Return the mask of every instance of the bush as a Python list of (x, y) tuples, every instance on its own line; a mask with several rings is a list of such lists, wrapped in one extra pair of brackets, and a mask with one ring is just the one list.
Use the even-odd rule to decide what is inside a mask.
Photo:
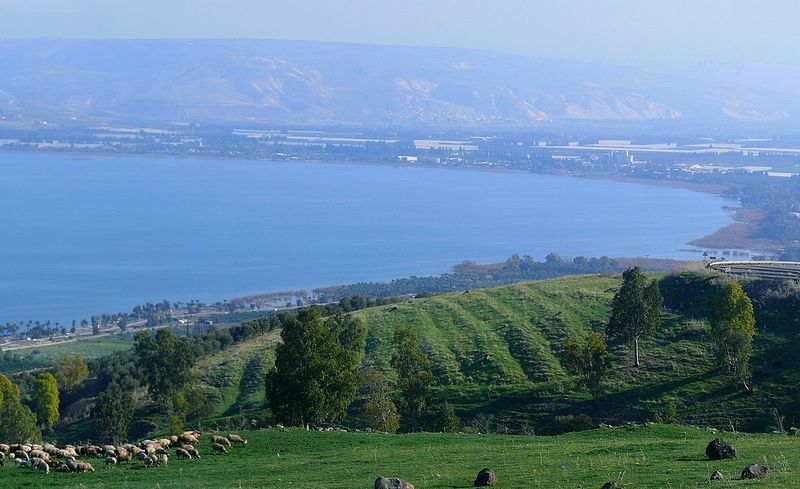
[(181, 420), (178, 416), (169, 416), (169, 435), (180, 435), (183, 431), (183, 424)]
[(556, 416), (554, 420), (554, 428), (558, 434), (565, 433), (590, 430), (594, 428), (594, 424), (591, 417), (586, 414), (581, 414), (577, 415), (572, 415)]

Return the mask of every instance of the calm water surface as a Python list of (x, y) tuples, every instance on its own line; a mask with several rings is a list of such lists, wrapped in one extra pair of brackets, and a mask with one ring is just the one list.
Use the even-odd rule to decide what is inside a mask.
[(552, 250), (567, 256), (584, 255), (686, 257), (686, 243), (732, 222), (722, 207), (731, 203), (715, 196), (678, 189), (557, 176), (353, 165), (120, 157), (82, 159), (66, 155), (7, 153), (0, 156), (0, 323), (31, 320), (78, 320), (100, 312), (128, 311), (136, 303), (166, 299), (214, 301), (246, 294), (444, 272), (460, 260), (497, 261), (516, 253), (542, 258)]

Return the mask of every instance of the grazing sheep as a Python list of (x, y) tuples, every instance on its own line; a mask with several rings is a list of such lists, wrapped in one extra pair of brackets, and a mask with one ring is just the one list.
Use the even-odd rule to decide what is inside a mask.
[(94, 467), (90, 463), (86, 463), (78, 462), (77, 465), (77, 472), (82, 473), (86, 472), (90, 472), (94, 473), (95, 471)]
[(4, 466), (5, 458), (5, 453), (1, 451), (0, 452), (0, 467)]
[(10, 446), (6, 444), (0, 444), (0, 452), (4, 453), (5, 454), (9, 454), (11, 450)]
[(77, 472), (78, 467), (78, 463), (73, 457), (69, 457), (65, 459), (65, 464), (68, 470), (72, 472)]
[(111, 465), (117, 465), (118, 462), (116, 458), (112, 456), (109, 456), (105, 458), (105, 463), (107, 468), (108, 467)]
[(29, 462), (27, 460), (18, 458), (15, 458), (14, 461), (18, 467), (23, 468), (27, 467), (29, 466)]
[(186, 451), (195, 458), (200, 459), (201, 459), (200, 455), (196, 448), (192, 445), (188, 444), (184, 445), (182, 445), (181, 448)]
[(50, 466), (45, 462), (43, 461), (33, 466), (34, 468), (44, 472), (49, 475), (50, 470)]
[(243, 445), (247, 445), (247, 440), (238, 435), (234, 434), (229, 434), (227, 438), (232, 443), (238, 443)]
[(37, 457), (32, 457), (30, 461), (30, 463), (31, 467), (36, 468), (39, 464), (44, 463), (45, 463), (44, 459)]
[(226, 454), (228, 454), (228, 452), (225, 446), (221, 444), (216, 443), (212, 443), (212, 448), (214, 452), (218, 452)]
[(164, 439), (160, 439), (156, 442), (163, 448), (166, 448), (170, 446), (172, 444), (171, 443), (170, 439), (166, 438), (162, 438)]
[(163, 454), (161, 454), (159, 462), (160, 464), (166, 466), (168, 463), (169, 459), (169, 455), (165, 453)]
[(185, 434), (180, 437), (180, 442), (186, 444), (195, 444), (199, 443), (197, 436), (196, 436), (192, 434)]
[(170, 446), (177, 446), (180, 441), (178, 436), (176, 435), (171, 435), (169, 438), (170, 442)]
[(230, 446), (231, 444), (229, 440), (223, 436), (213, 435), (212, 438), (212, 444), (219, 444), (225, 446)]
[(127, 449), (123, 447), (119, 447), (117, 450), (117, 458), (119, 462), (128, 462), (132, 459), (132, 454)]
[(189, 460), (193, 459), (192, 458), (192, 455), (186, 450), (182, 448), (177, 448), (176, 451), (176, 456)]
[(28, 461), (30, 460), (28, 453), (22, 450), (18, 450), (14, 452), (14, 457), (17, 459)]
[(138, 455), (139, 460), (144, 461), (149, 460), (150, 457), (149, 456), (146, 452), (142, 451), (140, 451)]

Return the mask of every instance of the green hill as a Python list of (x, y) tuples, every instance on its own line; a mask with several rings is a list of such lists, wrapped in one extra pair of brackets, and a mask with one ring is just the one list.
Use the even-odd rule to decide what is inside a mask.
[(770, 429), (775, 422), (773, 409), (790, 418), (794, 415), (794, 389), (800, 377), (794, 329), (778, 327), (762, 328), (756, 336), (752, 363), (757, 390), (750, 395), (714, 368), (708, 324), (698, 314), (698, 301), (714, 292), (715, 278), (690, 274), (687, 282), (662, 279), (669, 305), (689, 293), (694, 303), (672, 307), (678, 312), (665, 314), (662, 329), (642, 343), (642, 366), (634, 369), (630, 352), (624, 345), (611, 345), (614, 356), (614, 368), (605, 398), (596, 401), (566, 372), (561, 362), (562, 340), (569, 334), (587, 334), (590, 330), (603, 331), (610, 311), (610, 302), (620, 282), (619, 276), (578, 276), (412, 300), (402, 304), (369, 309), (358, 312), (368, 323), (367, 361), (393, 375), (388, 363), (391, 353), (391, 337), (395, 326), (405, 324), (417, 330), (432, 362), (439, 386), (437, 396), (454, 404), (462, 419), (494, 423), (494, 430), (532, 428), (538, 432), (549, 433), (560, 430), (553, 423), (555, 416), (586, 413), (598, 422), (648, 421), (676, 410), (678, 420), (705, 425), (753, 430)]
[[(551, 437), (439, 434), (388, 435), (364, 433), (317, 432), (298, 429), (269, 429), (243, 433), (249, 440), (248, 445), (232, 447), (229, 455), (212, 455), (207, 434), (200, 444), (201, 460), (184, 461), (173, 458), (166, 467), (146, 469), (137, 461), (109, 468), (102, 467), (102, 460), (93, 459), (97, 472), (81, 474), (54, 472), (48, 474), (7, 464), (0, 469), (0, 487), (12, 489), (25, 487), (70, 489), (141, 488), (339, 488), (343, 489), (372, 488), (376, 476), (396, 476), (410, 481), (419, 489), (471, 487), (477, 472), (485, 467), (493, 468), (499, 479), (497, 488), (599, 488), (607, 481), (620, 480), (626, 488), (640, 489), (687, 488), (707, 487), (710, 473), (718, 469), (729, 479), (736, 479), (747, 463), (766, 463), (770, 469), (768, 477), (751, 485), (763, 488), (800, 487), (800, 450), (794, 437), (770, 435), (723, 434), (739, 450), (739, 460), (712, 462), (706, 460), (704, 450), (707, 443), (718, 435), (701, 429), (657, 424), (649, 427), (605, 429)], [(721, 488), (740, 483), (732, 480), (719, 483)]]

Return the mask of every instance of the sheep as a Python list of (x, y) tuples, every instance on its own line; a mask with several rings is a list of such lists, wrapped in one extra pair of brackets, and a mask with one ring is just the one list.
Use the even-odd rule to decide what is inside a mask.
[(41, 461), (41, 462), (33, 466), (34, 468), (44, 472), (48, 475), (50, 471), (50, 467), (47, 462), (43, 461)]
[(144, 462), (150, 458), (148, 454), (146, 452), (142, 451), (140, 451), (137, 457), (142, 461)]
[(91, 463), (86, 463), (78, 462), (77, 465), (77, 469), (76, 471), (80, 473), (86, 472), (90, 472), (94, 473), (96, 471), (95, 470)]
[(105, 452), (110, 452), (108, 451), (114, 452), (116, 451), (116, 447), (113, 445), (104, 445), (101, 449)]
[(197, 436), (196, 436), (192, 434), (183, 434), (185, 435), (181, 435), (180, 440), (181, 443), (195, 444), (199, 443)]
[(234, 434), (229, 434), (227, 438), (230, 442), (234, 443), (238, 443), (243, 445), (247, 445), (247, 440), (238, 435)]
[(1, 451), (0, 452), (0, 467), (2, 467), (4, 466), (5, 458), (5, 453)]
[(31, 460), (28, 454), (28, 453), (22, 450), (18, 450), (14, 452), (14, 457), (17, 459), (21, 459), (27, 461)]
[(189, 460), (193, 459), (192, 458), (192, 455), (186, 450), (182, 448), (177, 448), (176, 451), (176, 456)]
[(231, 445), (231, 442), (226, 438), (222, 436), (214, 435), (212, 437), (212, 444), (219, 444), (227, 447)]
[(164, 439), (160, 439), (156, 442), (163, 448), (166, 448), (171, 446), (171, 440), (167, 438), (162, 438)]
[(78, 466), (78, 462), (72, 457), (67, 457), (65, 461), (65, 464), (68, 470), (72, 472), (77, 472)]
[(0, 452), (4, 453), (5, 454), (9, 454), (11, 450), (10, 446), (6, 444), (0, 444)]
[(131, 452), (130, 452), (124, 447), (118, 447), (117, 450), (117, 458), (119, 462), (127, 462), (131, 460), (132, 456)]
[(112, 456), (109, 456), (105, 458), (105, 463), (107, 468), (112, 465), (117, 465), (118, 462), (116, 458)]
[(15, 458), (14, 461), (18, 467), (22, 468), (27, 467), (29, 466), (29, 462), (27, 460), (19, 458)]
[(193, 445), (187, 444), (181, 446), (182, 449), (186, 451), (192, 456), (197, 459), (201, 459), (200, 455), (196, 448)]
[(225, 446), (221, 444), (216, 443), (212, 443), (212, 448), (214, 452), (218, 452), (226, 454), (228, 454), (228, 452)]
[(163, 454), (161, 454), (159, 462), (159, 464), (166, 466), (168, 463), (169, 459), (169, 455), (165, 453)]
[(170, 442), (170, 446), (177, 446), (180, 441), (178, 436), (176, 435), (171, 435), (169, 438)]
[(36, 468), (39, 464), (44, 463), (45, 463), (44, 459), (37, 457), (32, 457), (30, 461), (31, 467)]

